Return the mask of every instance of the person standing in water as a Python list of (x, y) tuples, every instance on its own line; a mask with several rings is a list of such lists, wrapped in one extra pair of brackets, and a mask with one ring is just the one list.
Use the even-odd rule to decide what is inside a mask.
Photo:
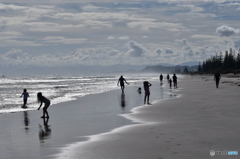
[(159, 77), (161, 83), (162, 83), (163, 77), (162, 73)]
[(24, 88), (22, 95), (21, 94), (20, 99), (23, 95), (23, 101), (24, 105), (23, 103), (22, 108), (26, 108), (27, 100), (29, 96), (29, 95), (26, 88), (25, 90)]
[[(40, 118), (46, 118), (44, 117), (49, 118), (49, 115), (47, 110), (50, 105), (50, 100), (47, 98), (43, 96), (41, 92), (40, 91), (37, 95), (38, 102), (41, 103), (38, 109), (39, 110), (44, 102), (45, 104), (45, 106), (43, 108), (43, 116)], [(46, 117), (45, 115), (46, 113)]]
[(216, 88), (218, 88), (219, 84), (219, 83), (221, 76), (219, 72), (220, 71), (217, 71), (214, 76), (214, 79), (216, 83)]
[(174, 88), (177, 88), (177, 77), (175, 73), (173, 76), (173, 80)]
[(124, 92), (124, 87), (125, 89), (124, 83), (125, 81), (128, 85), (129, 83), (123, 78), (122, 74), (118, 81), (117, 86), (119, 85), (119, 82), (122, 90), (122, 92)]
[(147, 104), (151, 104), (149, 103), (150, 91), (149, 87), (153, 85), (147, 81), (144, 81), (143, 83), (145, 92), (144, 103), (145, 104), (146, 104), (146, 100), (147, 100)]

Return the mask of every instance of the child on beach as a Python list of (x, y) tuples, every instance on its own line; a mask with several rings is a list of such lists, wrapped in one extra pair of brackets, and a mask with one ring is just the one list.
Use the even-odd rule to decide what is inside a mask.
[(143, 83), (145, 92), (144, 103), (145, 105), (146, 103), (146, 98), (147, 100), (147, 104), (151, 104), (149, 103), (150, 89), (149, 88), (151, 85), (152, 84), (147, 81), (144, 81)]
[(45, 118), (45, 114), (46, 114), (48, 119), (49, 117), (49, 115), (47, 110), (50, 105), (50, 100), (47, 98), (43, 96), (41, 92), (40, 91), (37, 95), (38, 102), (41, 103), (38, 109), (38, 111), (41, 107), (43, 102), (44, 104), (45, 102), (45, 106), (43, 108), (43, 116), (40, 118)]
[(22, 108), (26, 108), (27, 100), (28, 96), (29, 98), (29, 93), (28, 95), (27, 89), (24, 89), (22, 95), (21, 94), (20, 99), (23, 95), (23, 103)]
[(169, 83), (170, 89), (172, 86), (172, 81), (173, 80), (169, 79)]

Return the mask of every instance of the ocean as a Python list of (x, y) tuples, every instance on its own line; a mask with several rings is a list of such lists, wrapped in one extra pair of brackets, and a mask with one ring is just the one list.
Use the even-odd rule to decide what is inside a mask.
[[(9, 113), (30, 110), (36, 110), (40, 104), (37, 101), (37, 93), (40, 92), (45, 96), (51, 100), (51, 104), (55, 104), (70, 101), (75, 100), (81, 97), (91, 94), (96, 94), (101, 93), (112, 90), (120, 89), (117, 85), (118, 80), (120, 76), (112, 75), (96, 75), (92, 76), (70, 75), (33, 75), (11, 76), (5, 76), (1, 75), (0, 78), (0, 92), (1, 90), (0, 99), (0, 113)], [(132, 74), (128, 74), (123, 77), (126, 79), (130, 86), (142, 86), (142, 82), (146, 80), (149, 81), (159, 81), (159, 75), (155, 74), (146, 74), (140, 75)], [(22, 109), (21, 107), (23, 104), (23, 99), (20, 97), (23, 91), (23, 89), (27, 89), (29, 96), (27, 104), (27, 109)]]

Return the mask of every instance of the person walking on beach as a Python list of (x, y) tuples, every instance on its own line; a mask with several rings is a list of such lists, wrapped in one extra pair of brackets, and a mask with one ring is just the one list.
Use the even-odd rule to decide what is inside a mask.
[(174, 88), (177, 88), (177, 77), (175, 73), (173, 76), (173, 80)]
[[(43, 96), (41, 92), (40, 91), (37, 95), (38, 102), (41, 103), (38, 109), (38, 111), (41, 107), (43, 102), (44, 104), (45, 102), (45, 106), (43, 108), (43, 116), (40, 118), (45, 118), (45, 117), (49, 118), (49, 115), (47, 110), (50, 105), (50, 100), (47, 98)], [(45, 115), (46, 113), (46, 117)]]
[(170, 74), (167, 74), (167, 78), (166, 76), (168, 83), (170, 78), (169, 75)]
[(119, 82), (122, 90), (122, 92), (124, 92), (124, 87), (125, 89), (124, 83), (125, 81), (128, 85), (129, 83), (123, 78), (122, 74), (118, 81), (117, 86), (119, 85)]
[(143, 83), (145, 92), (144, 103), (145, 104), (146, 104), (146, 100), (147, 100), (147, 104), (151, 104), (149, 103), (150, 91), (149, 87), (153, 85), (147, 81), (144, 81)]
[(219, 83), (221, 76), (219, 72), (220, 71), (217, 71), (214, 76), (214, 79), (216, 83), (216, 88), (218, 88), (219, 84)]
[(162, 83), (163, 77), (162, 73), (159, 77), (161, 83)]
[(22, 95), (21, 94), (20, 99), (23, 95), (23, 103), (22, 108), (26, 108), (27, 100), (29, 96), (28, 91), (27, 93), (27, 89), (24, 89)]

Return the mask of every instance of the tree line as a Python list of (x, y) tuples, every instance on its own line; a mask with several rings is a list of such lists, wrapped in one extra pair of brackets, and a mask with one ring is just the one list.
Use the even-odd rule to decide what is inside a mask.
[(235, 54), (235, 51), (234, 53), (231, 47), (229, 51), (226, 50), (224, 56), (222, 52), (221, 52), (202, 62), (202, 65), (199, 61), (198, 72), (201, 73), (213, 73), (217, 71), (219, 71), (222, 73), (240, 73), (240, 47), (237, 54)]

